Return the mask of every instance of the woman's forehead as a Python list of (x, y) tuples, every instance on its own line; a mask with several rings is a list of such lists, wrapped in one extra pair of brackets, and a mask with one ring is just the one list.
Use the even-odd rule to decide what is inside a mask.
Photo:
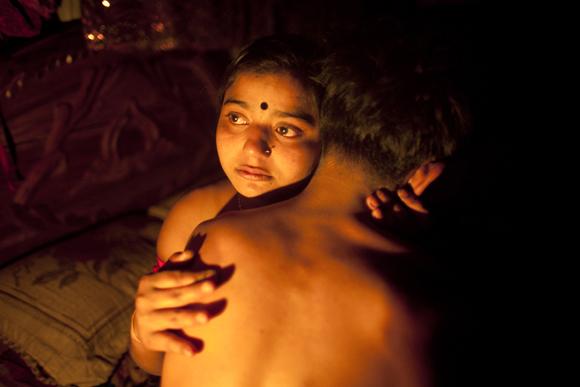
[(300, 105), (302, 109), (317, 110), (314, 95), (308, 88), (305, 88), (301, 81), (287, 72), (264, 73), (246, 72), (241, 72), (236, 75), (230, 85), (225, 91), (224, 97), (224, 103), (230, 98), (254, 104), (258, 107), (262, 108), (266, 105), (273, 108), (277, 105)]

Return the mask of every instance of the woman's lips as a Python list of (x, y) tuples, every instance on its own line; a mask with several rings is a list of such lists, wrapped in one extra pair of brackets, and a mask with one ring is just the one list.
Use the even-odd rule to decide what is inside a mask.
[(268, 171), (262, 168), (244, 165), (235, 169), (236, 173), (246, 180), (257, 181), (268, 181), (273, 178)]

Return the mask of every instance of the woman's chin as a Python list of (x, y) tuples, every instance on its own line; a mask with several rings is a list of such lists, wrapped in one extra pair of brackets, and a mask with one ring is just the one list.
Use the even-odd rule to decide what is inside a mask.
[(275, 189), (275, 187), (271, 187), (253, 183), (248, 183), (240, 185), (234, 185), (234, 187), (238, 193), (245, 197), (250, 198), (256, 197), (262, 195)]

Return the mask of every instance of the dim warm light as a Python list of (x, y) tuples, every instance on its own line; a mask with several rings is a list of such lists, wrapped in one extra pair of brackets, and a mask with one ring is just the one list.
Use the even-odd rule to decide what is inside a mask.
[(109, 1), (105, 0), (103, 0), (102, 3), (103, 6), (106, 7), (110, 7), (110, 5), (111, 5)]
[(156, 23), (152, 23), (152, 28), (157, 32), (163, 32), (165, 28), (164, 23), (160, 22)]
[(95, 36), (91, 33), (87, 35), (87, 38), (90, 40), (94, 40), (95, 38)]

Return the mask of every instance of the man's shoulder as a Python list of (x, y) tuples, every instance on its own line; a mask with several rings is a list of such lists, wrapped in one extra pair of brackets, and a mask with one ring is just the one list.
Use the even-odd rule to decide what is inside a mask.
[(258, 223), (253, 215), (237, 211), (230, 212), (224, 213), (217, 217), (204, 221), (197, 226), (194, 233), (207, 235), (213, 241), (225, 243), (233, 243), (239, 238), (251, 238), (253, 229), (254, 233), (259, 231), (263, 225), (259, 224)]
[(281, 250), (296, 233), (289, 232), (290, 226), (284, 223), (285, 219), (270, 208), (259, 208), (254, 210), (235, 211), (224, 213), (215, 218), (202, 223), (195, 230), (194, 234), (202, 237), (204, 242), (201, 248), (201, 253), (218, 261), (222, 262), (222, 258), (214, 255), (223, 255), (238, 261), (247, 259), (254, 260), (258, 257), (270, 256), (275, 253), (280, 259), (282, 254)]
[(249, 226), (243, 220), (238, 212), (231, 212), (219, 216), (219, 217), (207, 220), (201, 223), (197, 226), (192, 234), (192, 239), (203, 240), (203, 243), (199, 246), (206, 254), (211, 253), (211, 254), (218, 253), (225, 251), (229, 251), (230, 256), (233, 251), (242, 249), (252, 242), (252, 238), (250, 233), (248, 233)]

